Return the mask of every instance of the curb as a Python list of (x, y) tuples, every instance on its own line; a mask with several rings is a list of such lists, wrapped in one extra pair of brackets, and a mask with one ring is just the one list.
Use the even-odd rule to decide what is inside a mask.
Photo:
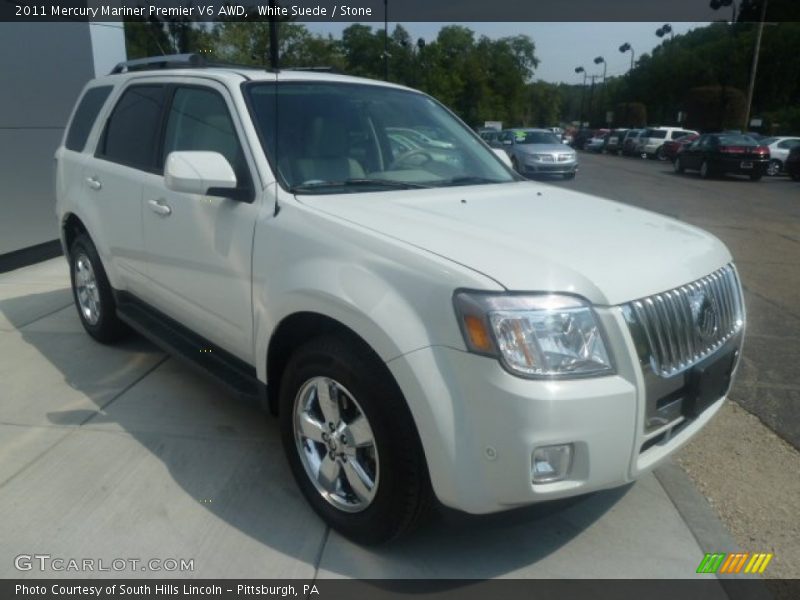
[[(740, 552), (740, 548), (707, 500), (697, 489), (683, 469), (674, 462), (670, 461), (654, 469), (654, 474), (690, 530), (704, 553), (727, 552)], [(730, 600), (774, 600), (765, 583), (758, 575), (717, 575), (718, 581)]]

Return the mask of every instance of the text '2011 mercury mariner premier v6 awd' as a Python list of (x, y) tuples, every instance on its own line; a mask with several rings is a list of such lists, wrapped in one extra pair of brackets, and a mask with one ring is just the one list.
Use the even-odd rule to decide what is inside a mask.
[(286, 454), (299, 487), (318, 514), (333, 527), (361, 543), (387, 540), (411, 528), (434, 497), (447, 506), (473, 513), (487, 513), (622, 485), (645, 473), (698, 432), (722, 405), (737, 365), (746, 322), (740, 283), (728, 249), (712, 235), (678, 221), (607, 200), (524, 180), (443, 105), (426, 95), (397, 85), (323, 73), (214, 66), (191, 54), (125, 63), (87, 85), (75, 109), (57, 157), (57, 210), (78, 313), (90, 336), (109, 343), (133, 328), (200, 367), (241, 394), (258, 397), (280, 420)]

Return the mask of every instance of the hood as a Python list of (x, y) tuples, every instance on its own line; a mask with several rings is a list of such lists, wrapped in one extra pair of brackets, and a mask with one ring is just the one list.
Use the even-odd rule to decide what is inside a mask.
[(357, 194), (309, 195), (297, 197), (303, 204), (447, 258), (490, 277), (507, 289), (517, 291), (558, 291), (578, 294), (599, 305), (615, 305), (677, 287), (706, 275), (731, 261), (727, 247), (709, 233), (671, 218), (623, 204), (535, 182), (513, 183)]
[(521, 144), (515, 145), (519, 152), (526, 154), (551, 153), (574, 153), (573, 149), (565, 144)]

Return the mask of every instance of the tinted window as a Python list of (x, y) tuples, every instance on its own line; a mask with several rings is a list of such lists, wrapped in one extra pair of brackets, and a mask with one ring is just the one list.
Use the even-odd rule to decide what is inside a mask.
[(133, 86), (124, 92), (107, 123), (103, 148), (101, 155), (110, 160), (131, 166), (142, 168), (154, 168), (161, 116), (165, 92), (164, 86), (151, 86)]
[(243, 184), (249, 180), (246, 162), (233, 123), (226, 105), (221, 95), (212, 90), (196, 88), (178, 88), (175, 93), (170, 108), (166, 130), (161, 165), (170, 152), (190, 150), (218, 152), (226, 158), (233, 168), (239, 183)]
[(66, 148), (76, 151), (83, 151), (89, 134), (99, 112), (114, 86), (102, 86), (92, 88), (86, 91), (80, 102), (70, 125), (65, 144)]
[(661, 139), (665, 138), (667, 133), (665, 130), (647, 129), (641, 136), (651, 138)]

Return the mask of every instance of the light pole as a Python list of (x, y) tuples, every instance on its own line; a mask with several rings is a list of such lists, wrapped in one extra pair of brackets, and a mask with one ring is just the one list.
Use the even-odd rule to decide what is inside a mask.
[(758, 26), (755, 45), (750, 73), (744, 125), (743, 131), (749, 130), (749, 125), (757, 68), (761, 42), (766, 14), (767, 0), (762, 0), (761, 11)]
[[(724, 129), (727, 110), (727, 99), (726, 88), (727, 82), (731, 79), (732, 61), (728, 60), (725, 68), (722, 72), (720, 91), (720, 113), (719, 130)], [(736, 20), (737, 7), (735, 0), (710, 0), (709, 5), (713, 10), (718, 10), (723, 7), (732, 6), (731, 26), (729, 28), (730, 36), (731, 56), (735, 48), (734, 27)]]
[[(631, 96), (633, 91), (631, 81), (632, 73), (634, 66), (634, 61), (635, 53), (633, 48), (630, 43), (626, 42), (619, 47), (619, 51), (624, 54), (625, 52), (630, 51), (631, 55), (631, 63), (630, 68), (628, 74), (628, 80), (629, 92)], [(628, 120), (629, 110), (629, 106), (631, 99), (625, 103), (625, 127), (629, 126)]]
[(670, 35), (670, 40), (674, 39), (674, 34), (671, 25), (665, 24), (655, 31), (656, 35), (660, 38), (664, 37), (668, 32)]
[[(601, 110), (605, 107), (606, 97), (606, 83), (607, 63), (602, 56), (597, 56), (594, 60), (595, 65), (603, 64), (603, 85), (601, 106)], [(605, 120), (606, 124), (608, 124)]]
[(584, 116), (584, 105), (586, 85), (586, 80), (587, 76), (584, 67), (579, 66), (574, 69), (575, 73), (579, 74), (583, 73), (583, 82), (581, 95), (580, 112), (580, 120), (579, 129), (582, 129), (585, 121)]

